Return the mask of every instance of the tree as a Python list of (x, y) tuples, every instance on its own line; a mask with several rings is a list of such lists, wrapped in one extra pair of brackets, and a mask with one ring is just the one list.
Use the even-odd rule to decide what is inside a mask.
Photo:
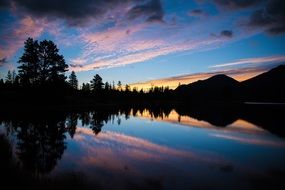
[(45, 40), (40, 42), (39, 44), (37, 40), (34, 41), (32, 38), (28, 38), (25, 43), (23, 56), (22, 55), (17, 63), (22, 64), (18, 67), (19, 69), (19, 74), (20, 80), (23, 85), (30, 85), (32, 86), (43, 85), (47, 83), (54, 84), (64, 83), (66, 78), (64, 74), (67, 70), (68, 66), (65, 62), (63, 55), (59, 55), (59, 50), (55, 44), (51, 41)]
[(109, 91), (111, 88), (110, 84), (107, 82), (106, 82), (104, 86), (104, 89), (107, 91)]
[(5, 83), (8, 84), (12, 84), (13, 82), (13, 80), (12, 75), (10, 70), (9, 70), (6, 77)]
[(88, 83), (85, 84), (84, 82), (82, 85), (82, 91), (84, 91), (89, 92), (90, 90), (90, 84)]
[(77, 90), (78, 88), (78, 80), (74, 71), (73, 70), (69, 76), (69, 81), (68, 82), (69, 84), (72, 88)]
[(97, 73), (91, 81), (90, 80), (91, 84), (91, 89), (95, 92), (101, 91), (102, 89), (103, 84), (102, 79)]
[(13, 70), (12, 75), (12, 83), (14, 84), (16, 81), (17, 75), (15, 70)]
[(68, 70), (68, 66), (65, 62), (63, 55), (59, 55), (59, 50), (55, 44), (51, 41), (49, 40), (45, 40), (40, 42), (39, 50), (38, 54), (40, 67), (40, 79), (42, 83), (48, 82), (55, 83), (65, 82), (66, 77), (65, 77), (64, 73)]
[(118, 81), (117, 87), (118, 85), (118, 90), (122, 90), (122, 85), (121, 81)]
[(32, 38), (28, 38), (25, 42), (24, 51), (23, 55), (20, 58), (18, 62), (18, 63), (22, 64), (18, 67), (19, 71), (19, 74), (20, 80), (23, 85), (36, 85), (39, 81), (39, 72), (40, 68), (39, 61), (39, 57), (38, 53), (39, 49), (39, 45), (37, 40), (34, 41)]
[(4, 80), (2, 79), (0, 79), (0, 87), (3, 87), (4, 85)]
[(125, 86), (125, 91), (128, 92), (130, 91), (130, 87), (127, 83)]
[(116, 82), (112, 81), (112, 90), (115, 90), (115, 83)]

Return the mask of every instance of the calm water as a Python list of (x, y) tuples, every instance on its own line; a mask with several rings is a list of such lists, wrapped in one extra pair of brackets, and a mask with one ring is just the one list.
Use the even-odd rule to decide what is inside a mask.
[[(86, 188), (93, 187), (108, 189), (185, 189), (193, 188), (210, 189), (266, 189), (282, 184), (285, 176), (285, 140), (282, 132), (261, 127), (247, 120), (240, 118), (235, 118), (226, 114), (222, 117), (205, 115), (205, 119), (198, 117), (191, 117), (191, 114), (178, 114), (175, 109), (152, 111), (145, 109), (129, 109), (116, 111), (98, 110), (87, 112), (75, 112), (71, 113), (49, 112), (13, 117), (3, 116), (1, 120), (0, 135), (9, 142), (11, 150), (11, 156), (8, 170), (21, 173), (24, 171), (25, 176), (30, 176), (34, 180), (40, 181), (51, 180), (55, 183), (71, 183), (68, 181), (77, 181)], [(7, 166), (5, 159), (1, 159), (2, 164)], [(217, 126), (212, 124), (217, 122)]]

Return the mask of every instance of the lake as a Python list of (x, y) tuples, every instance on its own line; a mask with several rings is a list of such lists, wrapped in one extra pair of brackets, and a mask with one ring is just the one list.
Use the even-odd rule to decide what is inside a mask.
[(266, 189), (280, 187), (284, 188), (285, 166), (285, 147), (283, 113), (279, 110), (271, 112), (266, 108), (264, 112), (248, 109), (243, 110), (229, 109), (208, 109), (204, 107), (199, 109), (164, 108), (95, 109), (91, 111), (57, 111), (27, 112), (20, 114), (1, 114), (0, 119), (0, 125), (1, 170), (4, 181), (14, 181), (16, 185), (20, 185), (45, 189), (57, 187), (61, 188), (100, 189), (240, 189)]

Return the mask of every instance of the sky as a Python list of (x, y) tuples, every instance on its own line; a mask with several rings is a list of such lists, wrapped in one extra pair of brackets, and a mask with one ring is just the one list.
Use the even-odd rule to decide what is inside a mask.
[(78, 1), (58, 0), (0, 0), (0, 78), (4, 78), (9, 70), (17, 70), (19, 57), (23, 54), (23, 43), (29, 36), (39, 41), (47, 39), (55, 42), (69, 67), (68, 76), (71, 71), (75, 71), (79, 80), (80, 84), (89, 82), (95, 74), (99, 74), (105, 82), (120, 81), (124, 84), (131, 84), (132, 87), (145, 88), (152, 86), (168, 86), (173, 89), (179, 84), (186, 84), (198, 80), (207, 78), (216, 74), (226, 74), (240, 81), (245, 80), (281, 64), (285, 64), (285, 1), (281, 0), (167, 0), (82, 0)]

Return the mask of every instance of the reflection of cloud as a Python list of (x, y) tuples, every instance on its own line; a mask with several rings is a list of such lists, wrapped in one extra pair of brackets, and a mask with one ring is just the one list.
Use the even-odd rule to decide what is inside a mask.
[(210, 135), (218, 138), (221, 138), (229, 140), (236, 141), (243, 143), (250, 144), (266, 146), (283, 147), (285, 147), (285, 143), (281, 141), (273, 140), (260, 139), (249, 137), (248, 138), (240, 136), (235, 136), (219, 134), (214, 134)]
[(233, 66), (245, 64), (258, 64), (265, 63), (280, 62), (284, 62), (285, 60), (285, 56), (270, 56), (268, 57), (264, 57), (250, 58), (242, 59), (232, 62), (221, 64), (215, 65), (210, 67), (216, 68), (221, 67)]
[(209, 15), (204, 11), (201, 9), (195, 9), (188, 12), (189, 17), (190, 16), (199, 17), (205, 17)]
[(154, 164), (169, 163), (170, 159), (172, 164), (183, 164), (186, 162), (205, 162), (215, 164), (219, 164), (224, 161), (216, 155), (212, 155), (210, 161), (207, 156), (198, 155), (191, 152), (172, 148), (165, 146), (153, 143), (147, 140), (114, 132), (106, 131), (102, 132), (97, 136), (95, 137), (91, 129), (79, 127), (76, 131), (74, 138), (75, 141), (80, 144), (80, 152), (84, 155), (79, 155), (80, 158), (73, 157), (67, 158), (76, 160), (76, 163), (80, 164), (80, 167), (93, 167), (106, 169), (110, 170), (119, 171), (123, 169), (126, 164), (133, 172), (142, 171), (145, 163), (148, 167)]
[[(120, 150), (128, 154), (128, 156), (137, 159), (143, 160), (148, 159), (157, 158), (161, 157), (158, 155), (178, 156), (188, 158), (195, 158), (195, 157), (192, 153), (173, 149), (163, 146), (152, 143), (146, 140), (118, 133), (107, 131), (108, 132), (103, 132), (95, 138), (91, 140), (93, 140), (97, 143), (102, 144), (107, 147), (111, 148), (111, 150), (114, 145), (119, 145), (119, 146), (124, 149)], [(78, 128), (76, 132), (75, 138), (77, 141), (79, 137), (80, 140), (85, 139), (79, 136), (83, 135), (89, 135), (93, 137), (94, 137), (94, 134), (92, 130), (85, 128)], [(93, 148), (98, 148), (98, 146), (97, 146)]]
[(268, 68), (260, 67), (262, 68), (246, 68), (234, 69), (224, 70), (209, 72), (190, 74), (188, 74), (177, 76), (167, 78), (148, 81), (140, 83), (136, 83), (129, 85), (132, 87), (130, 88), (136, 87), (139, 89), (143, 88), (143, 89), (147, 90), (148, 89), (152, 86), (168, 86), (172, 89), (174, 89), (178, 86), (179, 82), (181, 84), (188, 84), (199, 80), (203, 80), (219, 74), (225, 74), (239, 81), (243, 81), (250, 78), (262, 73), (268, 70)]

